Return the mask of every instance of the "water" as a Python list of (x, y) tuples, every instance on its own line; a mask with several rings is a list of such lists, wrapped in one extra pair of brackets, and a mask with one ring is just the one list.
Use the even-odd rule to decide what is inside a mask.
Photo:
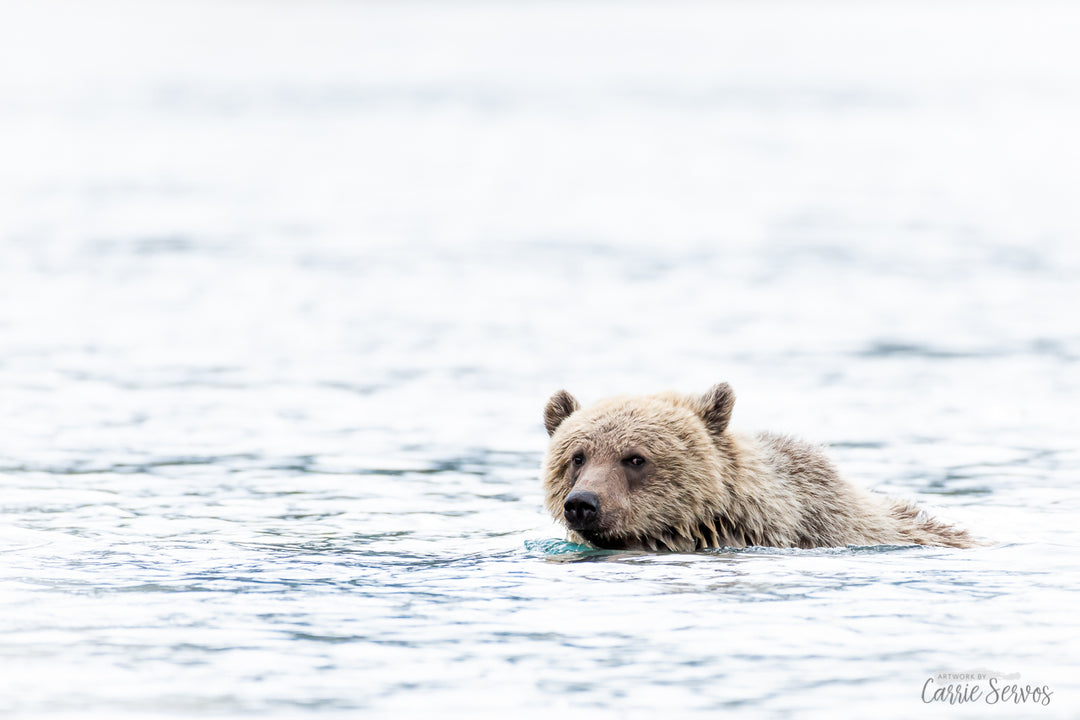
[[(705, 714), (741, 717), (1074, 717), (1080, 712), (1077, 533), (1080, 261), (1076, 127), (1080, 126), (1080, 9), (1066, 4), (627, 3), (45, 2), (0, 5), (0, 621), (0, 712), (6, 716), (500, 716)], [(831, 445), (831, 457), (858, 482), (921, 502), (996, 542), (985, 549), (873, 548), (721, 551), (684, 556), (596, 552), (568, 545), (541, 509), (538, 469), (546, 440), (540, 417), (547, 395), (563, 386), (586, 402), (614, 392), (701, 391), (724, 379), (738, 392), (733, 428), (782, 430)], [(937, 673), (997, 672), (1053, 690), (1049, 706), (922, 703), (924, 683)]]

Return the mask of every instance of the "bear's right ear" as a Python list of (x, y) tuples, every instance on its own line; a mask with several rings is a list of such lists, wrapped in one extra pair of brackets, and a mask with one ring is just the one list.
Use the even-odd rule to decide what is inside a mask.
[(721, 383), (714, 386), (697, 400), (698, 412), (711, 434), (717, 436), (723, 433), (729, 423), (735, 399), (734, 393), (729, 383)]
[(578, 410), (580, 406), (577, 400), (565, 390), (559, 390), (549, 399), (544, 412), (544, 423), (549, 436), (553, 435), (562, 422), (574, 412)]

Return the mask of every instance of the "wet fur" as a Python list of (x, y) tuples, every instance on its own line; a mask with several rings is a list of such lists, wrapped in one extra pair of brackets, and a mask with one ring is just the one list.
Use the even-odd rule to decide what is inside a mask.
[(864, 490), (844, 479), (819, 448), (787, 436), (765, 433), (744, 436), (727, 430), (735, 395), (726, 383), (697, 398), (668, 392), (649, 396), (612, 398), (585, 409), (565, 390), (553, 395), (545, 410), (545, 423), (552, 440), (542, 468), (546, 507), (556, 520), (564, 522), (563, 507), (573, 481), (572, 454), (615, 457), (626, 448), (643, 447), (656, 459), (652, 479), (640, 487), (616, 487), (618, 472), (610, 472), (611, 501), (606, 500), (599, 527), (588, 536), (568, 529), (570, 540), (603, 548), (685, 552), (712, 548), (760, 546), (805, 548), (885, 544), (912, 544), (967, 548), (979, 544), (965, 531), (935, 520), (913, 505)]

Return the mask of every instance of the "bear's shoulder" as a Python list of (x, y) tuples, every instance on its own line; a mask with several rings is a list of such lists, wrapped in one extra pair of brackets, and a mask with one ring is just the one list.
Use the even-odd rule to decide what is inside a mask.
[(778, 473), (786, 476), (817, 481), (828, 480), (836, 477), (837, 470), (825, 453), (823, 446), (811, 443), (791, 435), (768, 432), (759, 432), (753, 437), (766, 463), (775, 469)]

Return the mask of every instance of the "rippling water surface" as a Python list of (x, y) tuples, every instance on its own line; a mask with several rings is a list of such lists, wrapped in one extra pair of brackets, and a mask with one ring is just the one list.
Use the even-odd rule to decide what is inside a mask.
[[(0, 714), (6, 716), (570, 715), (808, 717), (1076, 717), (1080, 704), (1078, 476), (1080, 320), (1079, 185), (1080, 11), (1068, 4), (629, 3), (45, 2), (0, 7)], [(859, 483), (922, 502), (995, 542), (975, 551), (898, 547), (651, 554), (593, 552), (566, 543), (542, 510), (537, 472), (546, 441), (539, 414), (549, 393), (564, 386), (587, 402), (615, 392), (698, 391), (726, 379), (738, 392), (733, 427), (787, 431), (830, 446), (835, 461)], [(1052, 690), (1049, 705), (923, 703), (920, 693), (936, 673), (997, 673)]]

